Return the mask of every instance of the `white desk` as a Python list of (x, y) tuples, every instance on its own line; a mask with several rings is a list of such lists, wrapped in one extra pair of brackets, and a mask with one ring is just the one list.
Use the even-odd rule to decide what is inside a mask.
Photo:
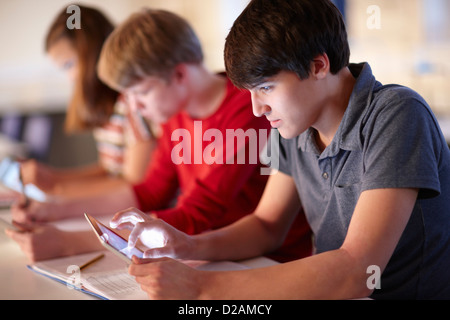
[[(92, 300), (96, 298), (75, 290), (71, 290), (64, 285), (28, 270), (27, 265), (29, 262), (16, 243), (4, 234), (4, 225), (0, 223), (0, 300)], [(239, 262), (245, 265), (252, 268), (262, 267), (276, 264), (278, 262), (262, 257)], [(4, 215), (9, 212), (0, 210), (0, 215)]]
[(64, 300), (87, 299), (94, 299), (93, 297), (75, 290), (70, 290), (65, 286), (55, 281), (39, 275), (27, 269), (27, 260), (25, 256), (20, 250), (17, 244), (15, 243), (6, 236), (2, 227), (0, 238), (0, 253), (1, 257), (0, 264), (0, 300)]

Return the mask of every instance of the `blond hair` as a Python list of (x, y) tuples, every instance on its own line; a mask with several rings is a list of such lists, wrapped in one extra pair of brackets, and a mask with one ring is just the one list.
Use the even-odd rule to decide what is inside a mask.
[(153, 76), (168, 79), (176, 66), (181, 63), (190, 63), (197, 64), (203, 62), (203, 54), (199, 39), (187, 21), (175, 14), (162, 10), (149, 9), (145, 8), (131, 16), (114, 31), (106, 41), (101, 53), (98, 68), (99, 77), (111, 87), (120, 91), (136, 84), (146, 77)]

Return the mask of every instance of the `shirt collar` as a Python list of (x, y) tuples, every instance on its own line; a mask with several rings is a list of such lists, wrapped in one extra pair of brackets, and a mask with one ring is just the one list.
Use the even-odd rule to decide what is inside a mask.
[[(333, 156), (339, 152), (339, 149), (350, 150), (362, 150), (362, 143), (360, 139), (360, 131), (361, 123), (372, 99), (372, 92), (377, 82), (368, 63), (361, 63), (359, 64), (350, 64), (349, 68), (351, 72), (356, 79), (356, 82), (349, 100), (349, 102), (339, 127), (330, 145), (324, 150), (320, 156), (322, 158)], [(314, 137), (316, 129), (310, 128), (298, 136), (297, 141), (297, 147), (304, 152), (308, 152), (319, 153)]]

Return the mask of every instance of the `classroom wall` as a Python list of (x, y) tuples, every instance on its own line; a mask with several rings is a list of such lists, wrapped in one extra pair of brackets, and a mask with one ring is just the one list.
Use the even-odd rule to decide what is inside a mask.
[(384, 83), (397, 83), (408, 86), (419, 92), (427, 101), (438, 116), (447, 118), (450, 114), (450, 58), (450, 22), (448, 18), (450, 14), (450, 0), (347, 0), (347, 21), (351, 51), (351, 59), (355, 62), (365, 61), (369, 62), (377, 78)]

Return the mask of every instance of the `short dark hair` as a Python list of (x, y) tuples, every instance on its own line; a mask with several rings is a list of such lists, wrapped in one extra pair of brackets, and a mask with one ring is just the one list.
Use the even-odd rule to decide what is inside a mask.
[(225, 64), (227, 73), (233, 83), (238, 87), (250, 89), (260, 84), (267, 78), (275, 75), (284, 70), (295, 72), (302, 79), (308, 79), (312, 60), (318, 55), (326, 53), (330, 61), (330, 70), (333, 75), (349, 64), (350, 52), (345, 24), (342, 15), (332, 2), (328, 0), (252, 0), (234, 23), (226, 40), (225, 49)]

